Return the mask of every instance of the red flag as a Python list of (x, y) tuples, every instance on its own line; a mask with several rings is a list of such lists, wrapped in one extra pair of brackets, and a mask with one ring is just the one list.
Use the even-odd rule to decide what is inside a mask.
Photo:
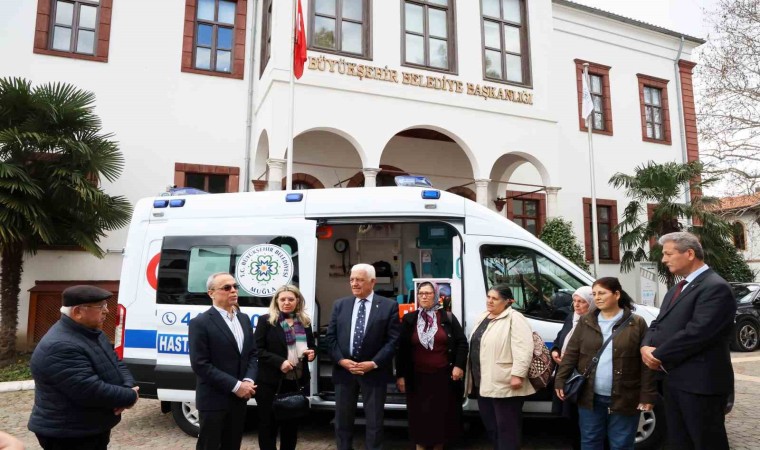
[(303, 73), (305, 63), (307, 59), (307, 48), (305, 31), (301, 4), (301, 0), (298, 0), (295, 30), (294, 56), (293, 67), (295, 78), (300, 79)]

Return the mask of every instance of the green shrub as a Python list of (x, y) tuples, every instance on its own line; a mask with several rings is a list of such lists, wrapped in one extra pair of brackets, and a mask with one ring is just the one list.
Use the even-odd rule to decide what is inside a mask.
[(553, 218), (547, 220), (539, 236), (543, 242), (581, 268), (588, 272), (589, 266), (586, 261), (584, 251), (580, 244), (578, 243), (572, 227), (572, 222), (559, 218)]

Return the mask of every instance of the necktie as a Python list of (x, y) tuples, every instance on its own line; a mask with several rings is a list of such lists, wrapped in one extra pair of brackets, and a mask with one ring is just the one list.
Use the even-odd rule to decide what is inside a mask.
[(688, 282), (684, 279), (684, 280), (680, 281), (676, 286), (672, 300), (671, 299), (671, 304), (673, 304), (680, 295), (684, 287), (687, 283)]
[(363, 339), (365, 326), (366, 316), (366, 305), (367, 299), (361, 299), (359, 304), (359, 308), (355, 325), (354, 335), (353, 342), (353, 349), (352, 356), (354, 359), (358, 359)]

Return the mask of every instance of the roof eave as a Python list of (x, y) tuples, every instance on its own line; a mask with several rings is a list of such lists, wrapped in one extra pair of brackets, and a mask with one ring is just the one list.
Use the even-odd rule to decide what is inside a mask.
[(686, 41), (699, 45), (705, 44), (706, 40), (681, 33), (668, 29), (633, 19), (603, 10), (567, 0), (551, 0), (556, 4), (592, 14), (604, 17), (631, 25), (677, 38), (682, 38)]

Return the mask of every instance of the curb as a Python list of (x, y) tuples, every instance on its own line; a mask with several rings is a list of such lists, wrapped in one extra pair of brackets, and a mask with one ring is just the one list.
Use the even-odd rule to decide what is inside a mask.
[(34, 390), (34, 380), (26, 380), (22, 381), (0, 382), (0, 393), (7, 392), (21, 391), (30, 390)]

